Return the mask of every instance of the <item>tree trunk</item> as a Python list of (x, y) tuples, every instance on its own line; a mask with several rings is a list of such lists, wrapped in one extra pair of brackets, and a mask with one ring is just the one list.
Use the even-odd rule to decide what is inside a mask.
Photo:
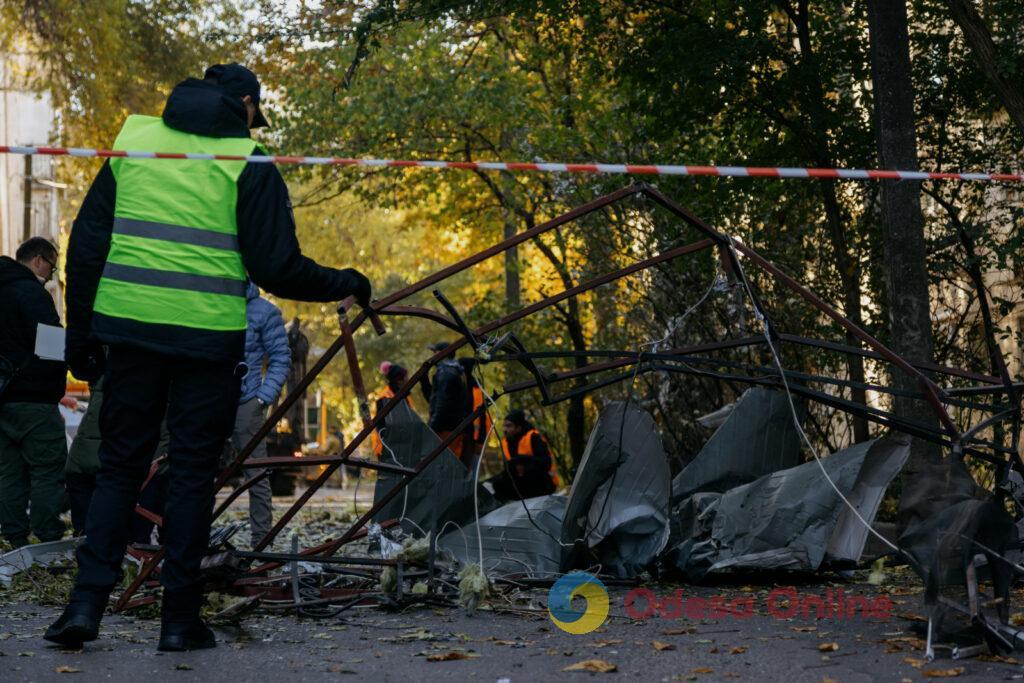
[[(881, 186), (882, 230), (891, 343), (894, 350), (905, 358), (915, 361), (931, 361), (933, 354), (927, 262), (919, 181), (885, 181)], [(906, 6), (904, 0), (867, 0), (874, 101), (874, 123), (880, 166), (887, 169), (918, 170), (913, 94)], [(894, 411), (896, 416), (937, 426), (937, 418), (924, 401), (900, 396), (894, 398)], [(941, 455), (939, 450), (916, 438), (904, 474), (904, 482), (912, 482), (914, 473)], [(918, 391), (914, 378), (893, 368), (892, 381), (898, 389)]]
[[(504, 252), (505, 286), (506, 314), (518, 310), (521, 306), (521, 293), (518, 254), (518, 247), (513, 247)], [(509, 239), (517, 234), (515, 219), (510, 209), (505, 209), (504, 239)]]
[[(795, 12), (788, 3), (783, 3), (797, 29), (802, 61), (809, 72), (811, 93), (807, 101), (807, 108), (811, 129), (807, 135), (816, 164), (822, 167), (836, 166), (829, 142), (825, 104), (825, 91), (816, 55), (811, 43), (809, 4), (808, 0), (799, 0)], [(821, 188), (827, 226), (844, 292), (844, 315), (856, 325), (862, 327), (861, 286), (861, 271), (856, 253), (851, 255), (834, 181), (822, 181)], [(865, 380), (863, 356), (848, 354), (846, 361), (850, 382), (863, 384)], [(870, 435), (867, 420), (861, 416), (852, 416), (854, 444), (868, 440)], [(867, 393), (865, 389), (853, 387), (850, 392), (852, 401), (867, 406)], [(846, 337), (848, 345), (859, 347), (861, 342), (848, 331)]]
[(1000, 72), (998, 67), (997, 48), (983, 19), (976, 9), (972, 0), (944, 0), (949, 8), (976, 60), (996, 92), (1002, 104), (1019, 129), (1024, 133), (1024, 96), (1019, 85), (1014, 83)]

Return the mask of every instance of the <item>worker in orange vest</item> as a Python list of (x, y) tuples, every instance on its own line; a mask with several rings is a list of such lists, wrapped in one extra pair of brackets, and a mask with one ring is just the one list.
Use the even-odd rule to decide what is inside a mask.
[[(408, 370), (402, 366), (385, 360), (378, 368), (386, 381), (385, 386), (378, 391), (375, 406), (375, 415), (379, 414), (384, 405), (389, 401), (394, 398), (398, 390), (404, 385), (408, 378)], [(386, 441), (387, 423), (392, 415), (396, 414), (396, 411), (392, 411), (385, 420), (385, 425), (374, 431), (371, 436), (374, 455), (379, 459), (384, 451), (384, 442), (381, 437)], [(411, 411), (412, 407), (411, 398), (407, 395), (404, 402), (406, 408)]]
[(547, 440), (527, 419), (523, 410), (512, 410), (506, 415), (503, 426), (504, 432), (502, 443), (505, 462), (505, 470), (489, 480), (495, 496), (501, 500), (512, 500), (529, 498), (550, 494), (556, 490), (560, 482), (555, 468), (553, 454)]
[[(493, 423), (489, 410), (486, 410), (473, 420), (471, 435), (471, 453), (463, 453), (462, 460), (471, 470), (475, 468), (477, 460), (482, 456)], [(474, 412), (486, 404), (483, 390), (473, 373), (477, 363), (476, 357), (464, 357), (457, 360), (463, 368), (470, 397), (470, 409)]]

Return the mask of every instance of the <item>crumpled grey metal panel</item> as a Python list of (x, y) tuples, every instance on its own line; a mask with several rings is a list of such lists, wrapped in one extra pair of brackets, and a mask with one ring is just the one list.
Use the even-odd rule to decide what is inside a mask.
[[(870, 523), (874, 521), (886, 490), (893, 479), (903, 467), (910, 453), (910, 437), (897, 433), (888, 437), (874, 441), (868, 450), (854, 486), (847, 498), (861, 516)], [(826, 552), (826, 558), (831, 562), (859, 563), (869, 534), (868, 528), (843, 504)]]
[[(844, 504), (826, 480), (816, 461), (763, 476), (752, 483), (734, 488), (722, 494), (712, 493), (698, 494), (673, 509), (678, 519), (673, 525), (678, 535), (688, 528), (693, 535), (678, 542), (666, 555), (668, 560), (691, 579), (700, 579), (710, 574), (729, 571), (779, 569), (814, 572), (821, 565)], [(823, 464), (830, 477), (844, 495), (849, 496), (857, 482), (869, 451), (880, 441), (869, 441), (851, 447), (823, 459)], [(889, 446), (883, 443), (879, 448), (885, 450)]]
[[(568, 500), (565, 495), (552, 494), (509, 503), (481, 517), (479, 524), (483, 550), (483, 569), (489, 575), (521, 575), (539, 578), (548, 577), (559, 573), (562, 551), (559, 536)], [(477, 533), (477, 524), (473, 522), (441, 536), (437, 543), (438, 549), (450, 551), (462, 563), (478, 563), (480, 556)]]
[(592, 433), (571, 489), (561, 539), (567, 551), (563, 556), (562, 567), (564, 571), (578, 565), (599, 562), (604, 569), (625, 577), (634, 575), (653, 560), (667, 544), (669, 533), (668, 520), (671, 474), (657, 426), (652, 417), (634, 404), (613, 403), (603, 410)]
[[(447, 521), (462, 524), (474, 517), (474, 499), (473, 495), (474, 473), (467, 468), (447, 449), (418, 476), (409, 483), (404, 491), (396, 496), (373, 517), (373, 521), (378, 523), (391, 519), (402, 519), (403, 529), (409, 533), (421, 534), (436, 531)], [(388, 415), (387, 426), (382, 435), (385, 447), (381, 456), (382, 461), (413, 468), (440, 443), (439, 437), (404, 402)], [(401, 475), (379, 471), (374, 498), (378, 499), (400, 481)], [(497, 504), (492, 495), (482, 488), (479, 494), (482, 515), (496, 508)]]
[[(743, 393), (728, 416), (692, 461), (672, 480), (672, 503), (677, 504), (696, 492), (722, 492), (754, 480), (763, 475), (798, 465), (800, 461), (800, 440), (786, 395), (782, 392), (753, 387)], [(797, 407), (802, 422), (804, 412), (803, 404), (798, 402)]]

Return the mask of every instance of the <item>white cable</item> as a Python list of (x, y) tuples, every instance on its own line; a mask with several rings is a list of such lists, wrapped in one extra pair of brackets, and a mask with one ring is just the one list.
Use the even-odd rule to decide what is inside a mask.
[(804, 443), (811, 452), (823, 475), (835, 492), (856, 518), (864, 525), (867, 530), (895, 552), (902, 553), (901, 549), (875, 530), (848, 499), (830, 476), (824, 466), (821, 458), (802, 427), (799, 418), (781, 359), (771, 339), (770, 328), (768, 321), (758, 307), (733, 242), (734, 238), (730, 237), (729, 247), (736, 265), (740, 273), (742, 283), (753, 307), (756, 319), (761, 323), (764, 336), (771, 352), (785, 391), (795, 427)]

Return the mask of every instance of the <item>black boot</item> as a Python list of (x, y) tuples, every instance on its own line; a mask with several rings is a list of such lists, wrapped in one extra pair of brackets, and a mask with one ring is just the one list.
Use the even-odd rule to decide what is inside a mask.
[(194, 621), (188, 624), (174, 623), (162, 623), (158, 651), (186, 651), (213, 648), (217, 646), (213, 631), (207, 627), (201, 618), (197, 616)]
[(47, 640), (67, 647), (78, 648), (83, 644), (97, 639), (103, 608), (93, 603), (81, 601), (74, 601), (68, 604), (60, 618), (49, 627), (43, 636)]
[(165, 590), (162, 603), (161, 618), (161, 630), (158, 651), (183, 651), (214, 648), (217, 644), (214, 635), (199, 616), (204, 597), (201, 586), (187, 589)]

